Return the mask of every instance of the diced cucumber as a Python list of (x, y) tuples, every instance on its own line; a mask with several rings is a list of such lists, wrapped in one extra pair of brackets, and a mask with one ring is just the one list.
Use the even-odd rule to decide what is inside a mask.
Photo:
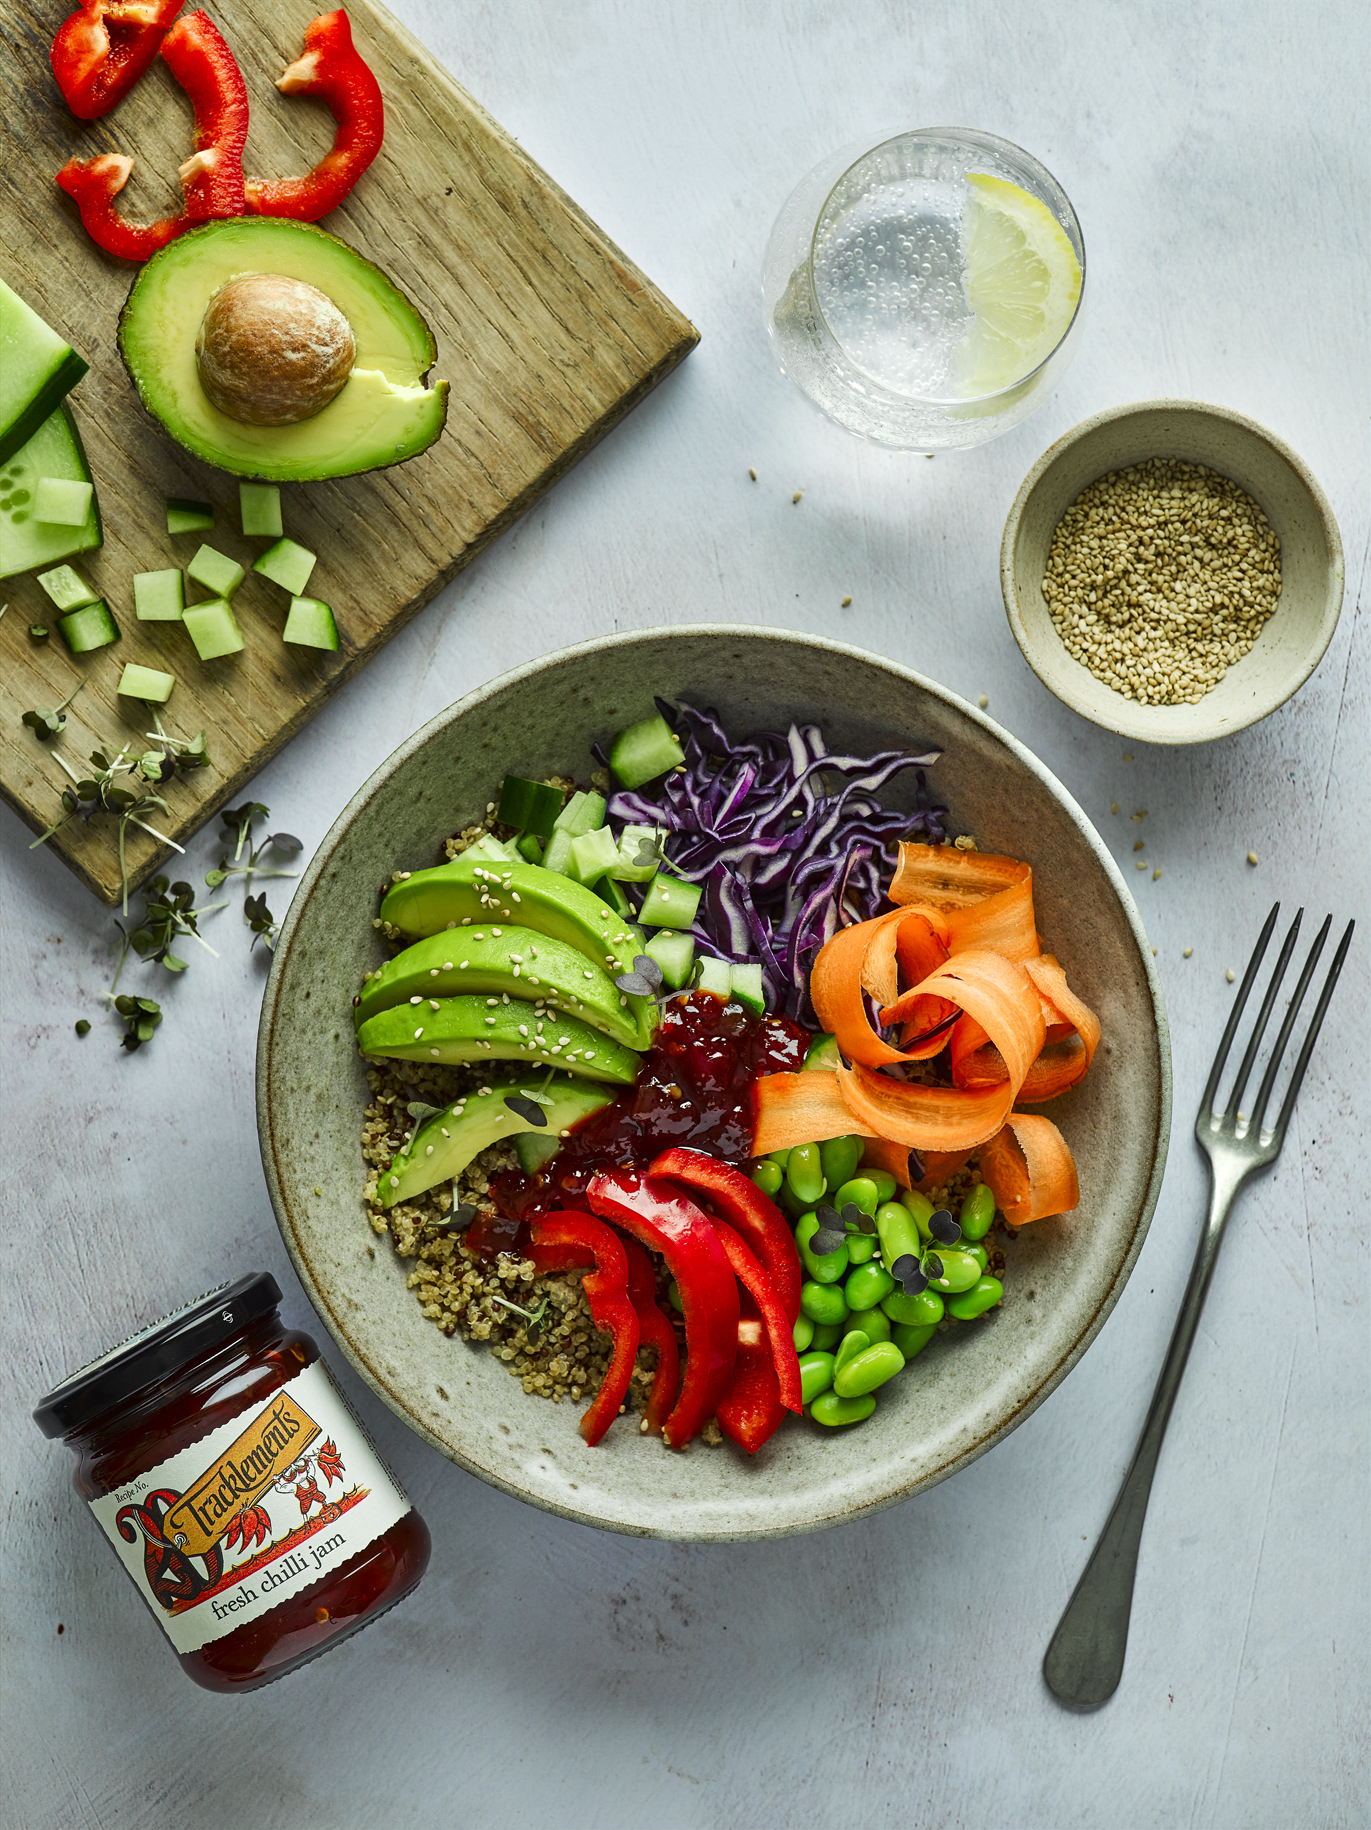
[(529, 1131), (515, 1134), (512, 1141), (520, 1169), (527, 1175), (535, 1175), (559, 1153), (562, 1142), (559, 1134), (548, 1135), (546, 1131)]
[(548, 841), (542, 863), (544, 869), (566, 876), (573, 838), (569, 832), (559, 828), (553, 832)]
[(201, 660), (207, 661), (228, 656), (243, 651), (243, 639), (230, 604), (224, 599), (212, 599), (205, 602), (185, 607), (182, 620)]
[(702, 887), (659, 872), (651, 881), (638, 918), (644, 926), (687, 929), (693, 924), (702, 894)]
[(498, 820), (523, 832), (541, 836), (550, 835), (563, 804), (561, 791), (543, 782), (507, 775), (502, 782), (498, 808)]
[(33, 511), (33, 498), (40, 478), (45, 477), (91, 482), (91, 475), (73, 415), (64, 401), (42, 424), (22, 449), (12, 455), (0, 471), (0, 579), (50, 565), (102, 545), (102, 531), (98, 500), (93, 496), (86, 520), (79, 528), (39, 522)]
[(733, 969), (728, 962), (707, 958), (700, 961), (700, 974), (696, 988), (727, 1000), (731, 994)]
[(595, 830), (604, 824), (607, 805), (605, 797), (593, 791), (576, 791), (554, 821), (554, 830), (563, 831), (573, 838)]
[(462, 855), (469, 859), (504, 863), (515, 861), (519, 855), (514, 845), (498, 840), (492, 833), (485, 833), (468, 847)]
[(689, 983), (694, 966), (695, 940), (691, 934), (677, 930), (661, 930), (647, 940), (644, 950), (661, 968), (666, 985), (673, 990), (680, 990)]
[(125, 665), (116, 690), (120, 695), (158, 704), (164, 703), (168, 700), (175, 685), (175, 677), (168, 673), (136, 664), (130, 663)]
[(207, 545), (202, 544), (186, 569), (188, 577), (218, 599), (228, 600), (241, 584), (245, 575), (244, 569), (226, 555)]
[(602, 827), (572, 838), (567, 874), (576, 880), (589, 885), (608, 873), (617, 860), (618, 854), (617, 846), (608, 827)]
[(632, 725), (618, 735), (610, 745), (608, 755), (611, 769), (626, 789), (636, 788), (684, 762), (683, 748), (663, 717), (655, 713), (650, 717)]
[(183, 498), (168, 498), (166, 507), (167, 531), (169, 535), (210, 530), (214, 525), (214, 511), (211, 504)]
[(0, 280), (0, 466), (22, 449), (59, 406), (67, 393), (86, 374), (89, 365), (13, 290)]
[(834, 1034), (824, 1033), (815, 1037), (808, 1048), (803, 1065), (803, 1069), (819, 1071), (835, 1071), (841, 1062), (841, 1056)]
[(633, 907), (619, 883), (612, 876), (604, 875), (590, 886), (599, 897), (610, 905), (621, 919), (632, 915)]
[(281, 538), (283, 532), (279, 486), (273, 484), (246, 482), (239, 483), (241, 529), (244, 536)]
[(283, 633), (283, 641), (327, 651), (337, 652), (342, 646), (331, 607), (319, 599), (297, 596), (292, 598)]
[[(658, 866), (662, 830), (651, 826), (631, 825), (624, 828), (619, 838), (618, 859), (611, 873), (621, 881), (646, 882), (654, 875)], [(651, 849), (653, 855), (644, 863), (638, 863), (639, 853), (645, 845)]]
[(263, 575), (296, 597), (304, 593), (316, 561), (316, 555), (288, 538), (282, 538), (258, 557), (253, 566), (254, 572)]
[(83, 526), (88, 517), (94, 493), (93, 485), (89, 482), (43, 476), (39, 478), (34, 492), (33, 513), (35, 519), (45, 524), (70, 528)]
[(31, 641), (38, 645), (44, 644), (49, 640), (50, 630), (46, 625), (30, 624), (27, 632)]
[(37, 582), (60, 611), (71, 611), (98, 600), (99, 594), (74, 568), (64, 565), (38, 575)]
[(532, 833), (524, 833), (516, 842), (515, 849), (523, 860), (536, 865), (542, 865), (544, 852), (543, 840)]
[(101, 599), (65, 615), (58, 621), (58, 630), (71, 654), (85, 654), (119, 641), (121, 633), (105, 601)]
[(764, 1015), (765, 1003), (761, 963), (757, 962), (748, 962), (741, 964), (736, 963), (731, 966), (731, 996), (755, 1015)]
[(139, 620), (156, 621), (181, 621), (184, 608), (183, 577), (179, 567), (136, 574), (133, 580), (136, 615)]

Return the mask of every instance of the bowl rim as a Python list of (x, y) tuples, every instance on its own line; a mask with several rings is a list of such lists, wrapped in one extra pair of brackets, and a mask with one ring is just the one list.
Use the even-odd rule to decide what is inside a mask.
[[(1055, 775), (1014, 736), (959, 695), (911, 669), (862, 648), (800, 631), (734, 623), (691, 623), (617, 632), (560, 648), (506, 672), (467, 693), (422, 725), (384, 760), (349, 799), (321, 841), (302, 876), (282, 922), (261, 1006), (255, 1062), (256, 1118), (263, 1169), (276, 1223), (296, 1274), (317, 1315), (356, 1372), (391, 1411), (440, 1454), (501, 1491), (575, 1523), (632, 1536), (695, 1542), (740, 1542), (792, 1536), (854, 1521), (900, 1502), (953, 1475), (991, 1449), (1044, 1402), (1085, 1354), (1122, 1294), (1141, 1252), (1159, 1197), (1169, 1149), (1172, 1107), (1172, 1070), (1168, 1020), (1160, 979), (1139, 913), (1122, 873), (1082, 808)], [(295, 939), (314, 892), (346, 834), (371, 797), (439, 731), (514, 684), (576, 658), (657, 638), (760, 638), (791, 643), (876, 665), (984, 727), (1056, 797), (1105, 873), (1127, 922), (1143, 971), (1155, 1023), (1159, 1100), (1147, 1183), (1124, 1258), (1077, 1337), (1065, 1347), (1048, 1375), (1031, 1395), (942, 1469), (911, 1481), (856, 1508), (772, 1527), (684, 1530), (603, 1518), (527, 1491), (492, 1468), (471, 1461), (429, 1428), (404, 1395), (350, 1342), (342, 1310), (319, 1285), (297, 1235), (277, 1157), (270, 1101), (273, 1030)]]
[[(1328, 649), (1339, 619), (1345, 590), (1345, 561), (1338, 523), (1322, 487), (1299, 454), (1267, 426), (1233, 409), (1196, 399), (1161, 397), (1127, 402), (1092, 414), (1064, 433), (1040, 455), (1024, 477), (1006, 518), (1000, 548), (1000, 578), (1006, 614), (1014, 639), (1032, 671), (1056, 699), (1096, 726), (1132, 740), (1179, 746), (1212, 742), (1258, 723), (1288, 701), (1312, 675)], [(1105, 425), (1153, 412), (1189, 413), (1228, 423), (1269, 446), (1293, 471), (1313, 499), (1329, 554), (1328, 585), (1317, 629), (1297, 668), (1281, 684), (1278, 697), (1265, 701), (1222, 728), (1165, 736), (1154, 728), (1149, 713), (1167, 708), (1145, 707), (1119, 696), (1117, 713), (1109, 721), (1048, 675), (1026, 623), (1014, 579), (1016, 549), (1027, 503), (1048, 471), (1073, 447)]]

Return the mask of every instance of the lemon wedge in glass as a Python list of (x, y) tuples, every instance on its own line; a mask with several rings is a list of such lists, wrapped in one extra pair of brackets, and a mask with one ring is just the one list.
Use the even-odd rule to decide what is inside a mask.
[(988, 174), (970, 173), (966, 180), (968, 191), (963, 220), (966, 295), (976, 317), (954, 355), (955, 375), (965, 398), (974, 399), (1005, 390), (1038, 367), (1063, 338), (1072, 321), (1081, 293), (1081, 268), (1065, 230), (1043, 202), (1019, 186)]

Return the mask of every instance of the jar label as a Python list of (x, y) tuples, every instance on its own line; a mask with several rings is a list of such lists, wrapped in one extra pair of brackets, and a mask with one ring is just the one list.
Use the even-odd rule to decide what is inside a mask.
[(410, 1510), (409, 1501), (383, 1464), (362, 1423), (319, 1359), (275, 1391), (256, 1411), (242, 1413), (180, 1453), (90, 1504), (92, 1512), (178, 1653), (196, 1650), (262, 1615), (355, 1557)]

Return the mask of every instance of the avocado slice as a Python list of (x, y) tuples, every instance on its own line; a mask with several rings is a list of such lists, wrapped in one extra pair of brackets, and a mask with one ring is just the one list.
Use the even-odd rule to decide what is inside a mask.
[(365, 1055), (455, 1064), (496, 1058), (572, 1068), (587, 1079), (632, 1085), (640, 1068), (640, 1057), (606, 1035), (560, 1010), (544, 1014), (525, 1000), (475, 996), (424, 999), (417, 1007), (407, 1002), (382, 1011), (362, 1023), (357, 1033), (358, 1049)]
[[(182, 445), (207, 462), (239, 476), (288, 481), (342, 476), (403, 462), (435, 443), (446, 419), (448, 384), (426, 388), (422, 379), (435, 361), (435, 345), (425, 320), (380, 269), (337, 238), (312, 225), (285, 218), (244, 216), (204, 225), (174, 240), (147, 262), (134, 281), (119, 321), (119, 350), (145, 406)], [(281, 274), (315, 287), (332, 301), (349, 321), (356, 347), (353, 369), (339, 393), (322, 411), (293, 425), (246, 425), (213, 407), (200, 384), (195, 341), (210, 297), (231, 278), (247, 273)]]
[(554, 1137), (613, 1101), (614, 1093), (576, 1078), (544, 1085), (542, 1078), (526, 1078), (495, 1085), (488, 1091), (471, 1094), (421, 1124), (410, 1141), (378, 1177), (378, 1197), (383, 1207), (390, 1207), (457, 1176), (482, 1151), (501, 1138), (529, 1131), (529, 1115), (508, 1105), (510, 1095), (536, 1104), (546, 1117), (546, 1131)]
[[(382, 900), (379, 917), (407, 935), (428, 936), (450, 929), (479, 926), (488, 921), (514, 922), (565, 943), (612, 977), (632, 970), (635, 955), (643, 950), (642, 935), (591, 890), (554, 871), (522, 861), (501, 864), (463, 854), (449, 864), (413, 873), (390, 889)], [(651, 999), (630, 997), (625, 1008), (635, 1023), (636, 1038), (624, 1037), (633, 1048), (649, 1047), (658, 1015)]]
[(358, 1028), (377, 1013), (394, 1007), (427, 1008), (425, 1001), (455, 994), (483, 994), (529, 1001), (531, 995), (634, 1048), (638, 1032), (634, 1015), (621, 1004), (622, 995), (602, 967), (593, 966), (580, 952), (536, 930), (503, 925), (440, 933), (411, 945), (366, 981), (353, 1014)]

